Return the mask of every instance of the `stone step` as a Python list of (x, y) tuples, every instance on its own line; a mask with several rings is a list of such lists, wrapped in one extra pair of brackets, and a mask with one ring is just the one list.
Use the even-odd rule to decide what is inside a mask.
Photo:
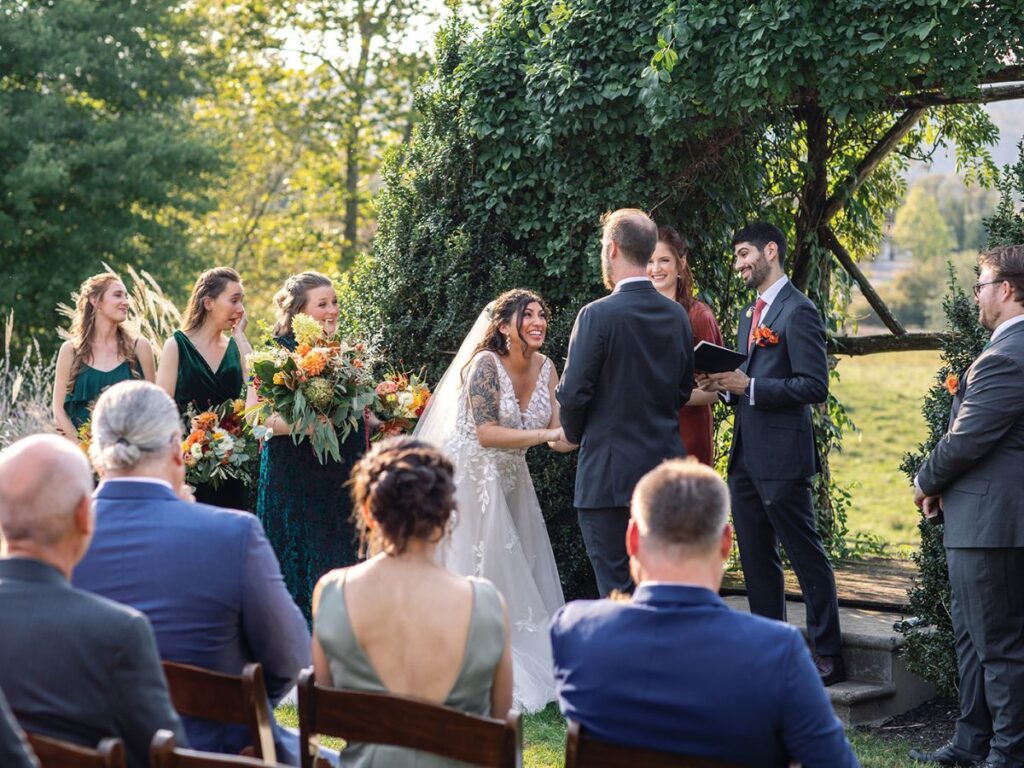
[[(894, 624), (905, 617), (897, 613), (857, 608), (840, 607), (840, 617), (844, 646), (843, 655), (849, 680), (827, 688), (834, 710), (846, 726), (876, 722), (908, 710), (933, 697), (935, 692), (932, 686), (908, 670), (900, 652), (906, 639), (895, 631)], [(805, 612), (801, 601), (787, 601), (787, 620), (806, 634)], [(731, 596), (723, 599), (735, 610), (749, 610), (745, 596)]]

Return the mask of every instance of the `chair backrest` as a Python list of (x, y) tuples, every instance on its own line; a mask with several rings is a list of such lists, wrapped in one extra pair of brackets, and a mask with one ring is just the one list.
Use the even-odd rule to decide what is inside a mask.
[(39, 761), (42, 768), (125, 768), (126, 763), (123, 742), (117, 738), (104, 738), (94, 750), (51, 737), (27, 732), (28, 741)]
[(639, 765), (648, 768), (740, 768), (737, 764), (700, 757), (690, 757), (668, 752), (622, 746), (599, 741), (588, 735), (578, 722), (569, 720), (567, 731), (565, 768), (634, 768)]
[(239, 677), (189, 665), (164, 661), (163, 668), (168, 684), (172, 703), (179, 714), (225, 723), (248, 725), (255, 756), (272, 763), (277, 762), (268, 699), (260, 663), (251, 663), (246, 665)]
[(313, 756), (310, 751), (311, 741), (315, 735), (336, 736), (351, 742), (389, 745), (419, 750), (451, 759), (492, 768), (520, 768), (522, 759), (522, 717), (516, 710), (510, 710), (505, 720), (472, 715), (452, 708), (402, 696), (325, 688), (315, 684), (312, 668), (301, 672), (298, 684), (301, 768), (313, 768)]
[(195, 751), (176, 747), (174, 735), (171, 731), (160, 729), (155, 735), (150, 747), (150, 768), (264, 768), (278, 764), (252, 758)]

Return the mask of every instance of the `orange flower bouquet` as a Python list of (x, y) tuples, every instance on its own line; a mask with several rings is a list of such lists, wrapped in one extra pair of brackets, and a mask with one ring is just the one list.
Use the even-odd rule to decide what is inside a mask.
[(778, 344), (780, 339), (776, 333), (766, 326), (758, 326), (753, 333), (753, 343), (760, 347), (772, 346)]
[(227, 478), (236, 478), (247, 484), (252, 483), (257, 444), (250, 433), (244, 418), (244, 400), (233, 400), (207, 411), (197, 412), (191, 405), (186, 413), (191, 430), (181, 446), (186, 468), (186, 481), (193, 486), (209, 484), (216, 488)]
[[(325, 465), (329, 457), (340, 462), (340, 444), (358, 424), (358, 418), (375, 400), (374, 382), (371, 374), (374, 358), (372, 350), (362, 343), (354, 343), (326, 335), (314, 319), (304, 314), (297, 314), (291, 323), (296, 342), (295, 350), (279, 348), (254, 353), (249, 359), (250, 374), (260, 403), (252, 409), (260, 423), (276, 411), (290, 424), (293, 441), (298, 445), (308, 437), (319, 461)], [(272, 431), (258, 423), (253, 432), (260, 439), (269, 439)]]
[(431, 397), (430, 389), (420, 375), (401, 373), (392, 371), (375, 387), (376, 399), (374, 410), (381, 419), (382, 425), (376, 437), (385, 437), (412, 432)]

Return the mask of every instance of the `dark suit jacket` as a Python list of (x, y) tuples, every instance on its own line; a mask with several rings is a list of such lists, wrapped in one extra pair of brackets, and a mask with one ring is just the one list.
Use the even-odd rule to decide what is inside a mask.
[(930, 495), (941, 495), (944, 515), (944, 542), (947, 547), (1024, 547), (1024, 323), (1018, 323), (1006, 330), (976, 359), (960, 382), (954, 401), (948, 430), (926, 459), (917, 476), (922, 491)]
[(711, 590), (683, 585), (640, 583), (631, 601), (578, 601), (567, 604), (555, 615), (551, 629), (557, 694), (562, 712), (603, 741), (762, 766), (785, 766), (794, 759), (807, 768), (844, 768), (858, 764), (833, 711), (802, 636), (790, 625), (730, 610)]
[[(136, 608), (148, 616), (154, 628), (161, 658), (237, 675), (248, 662), (261, 662), (269, 696), (274, 704), (293, 686), (300, 671), (311, 664), (311, 640), (306, 622), (286, 589), (277, 560), (255, 515), (181, 501), (165, 486), (157, 483), (113, 481), (101, 484), (96, 495), (97, 528), (89, 552), (72, 575), (75, 585)], [(247, 728), (186, 718), (185, 725), (194, 749), (236, 754), (249, 740)], [(278, 747), (287, 747), (278, 737)]]
[[(747, 360), (741, 368), (754, 380), (754, 403), (751, 407), (748, 395), (732, 395), (727, 402), (736, 409), (733, 441), (729, 462), (730, 473), (740, 460), (751, 478), (766, 480), (787, 480), (808, 478), (817, 473), (820, 466), (814, 442), (810, 405), (826, 401), (828, 393), (828, 371), (825, 330), (819, 314), (813, 303), (787, 281), (761, 319), (760, 325), (771, 329), (779, 338), (778, 344), (762, 346), (751, 345)], [(748, 317), (749, 308), (741, 313), (737, 339), (741, 349), (749, 336), (752, 317)]]
[(171, 704), (150, 624), (140, 612), (70, 586), (58, 570), (41, 561), (25, 558), (0, 559), (0, 685), (23, 729), (94, 748), (102, 738), (114, 736), (124, 740), (129, 767), (144, 768), (149, 765), (149, 746), (154, 733), (161, 728), (172, 730), (178, 739), (186, 738), (181, 723)]
[(685, 455), (678, 427), (679, 408), (689, 398), (693, 385), (693, 344), (689, 320), (681, 305), (660, 295), (648, 280), (620, 285), (612, 294), (585, 306), (578, 314), (569, 344), (565, 369), (556, 392), (562, 424), (568, 441), (580, 444), (574, 504), (579, 509), (627, 506), (637, 480), (665, 459)]
[(24, 734), (9, 708), (6, 699), (0, 690), (0, 766), (12, 768), (39, 768), (39, 764), (26, 741)]

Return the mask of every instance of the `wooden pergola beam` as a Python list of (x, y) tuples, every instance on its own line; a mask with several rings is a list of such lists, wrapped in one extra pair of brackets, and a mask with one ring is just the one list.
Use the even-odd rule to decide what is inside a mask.
[(860, 269), (849, 253), (839, 241), (834, 232), (829, 227), (824, 227), (819, 231), (819, 236), (822, 242), (836, 257), (845, 270), (855, 281), (871, 307), (889, 330), (894, 334), (898, 336), (906, 335), (906, 330), (877, 293), (866, 276)]
[(846, 336), (828, 338), (828, 349), (831, 354), (853, 356), (890, 352), (940, 350), (944, 341), (949, 340), (949, 335), (941, 333), (912, 332), (900, 335), (884, 334), (854, 337)]

